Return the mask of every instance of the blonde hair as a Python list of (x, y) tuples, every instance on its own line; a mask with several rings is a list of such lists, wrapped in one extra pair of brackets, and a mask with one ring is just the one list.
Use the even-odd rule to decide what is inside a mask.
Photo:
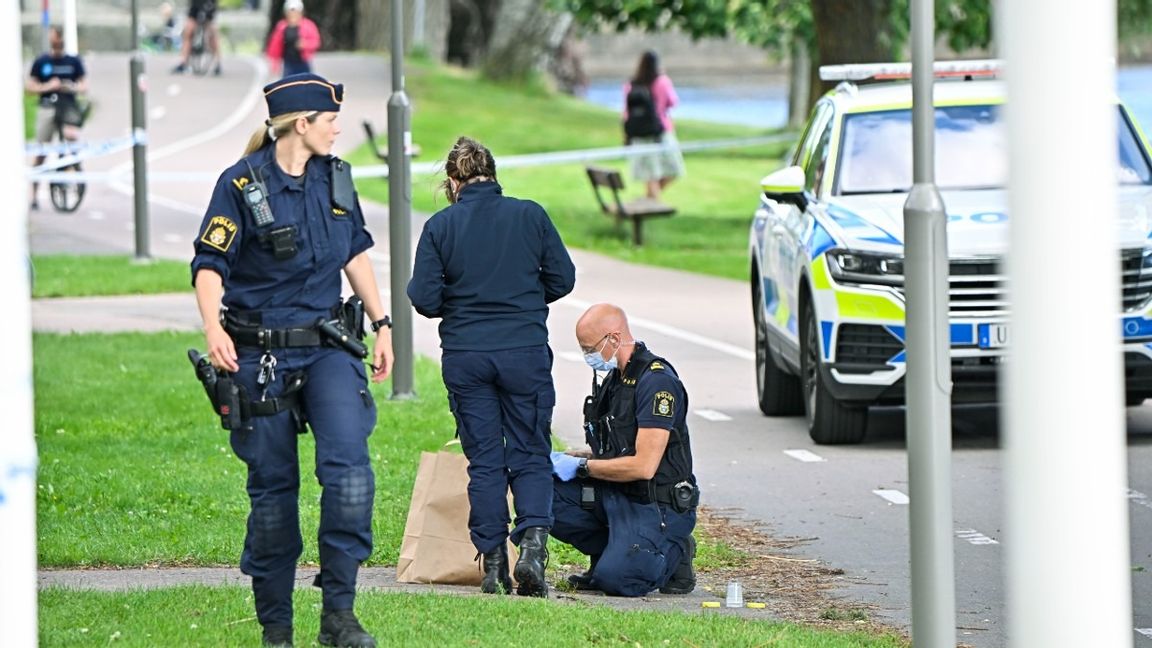
[(296, 120), (300, 118), (306, 118), (310, 124), (315, 121), (320, 112), (316, 111), (299, 111), (278, 115), (265, 121), (264, 125), (255, 131), (250, 137), (242, 157), (250, 154), (260, 149), (293, 130)]
[(440, 184), (450, 201), (454, 202), (449, 179), (454, 180), (461, 186), (484, 179), (496, 180), (496, 165), (492, 154), (490, 150), (472, 138), (461, 136), (457, 140), (453, 147), (448, 153), (444, 168), (447, 178)]

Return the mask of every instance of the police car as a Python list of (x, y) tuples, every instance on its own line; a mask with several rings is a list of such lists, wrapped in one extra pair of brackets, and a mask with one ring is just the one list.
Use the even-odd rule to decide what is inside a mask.
[[(750, 230), (751, 289), (756, 335), (757, 388), (760, 411), (769, 416), (806, 414), (811, 439), (820, 444), (859, 443), (865, 434), (869, 405), (903, 405), (906, 366), (903, 207), (913, 182), (910, 64), (824, 66), (821, 78), (842, 82), (818, 101), (787, 166), (763, 178), (761, 199)], [(1008, 246), (1007, 177), (1003, 82), (996, 78), (1000, 65), (994, 61), (960, 61), (936, 64), (935, 103), (935, 175), (947, 213), (949, 262), (949, 322), (954, 403), (992, 403), (997, 398), (997, 370), (1010, 338), (1004, 256)], [(1118, 295), (1118, 313), (1124, 338), (1127, 403), (1134, 406), (1152, 394), (1152, 159), (1142, 134), (1123, 104), (1116, 104), (1118, 134), (1119, 232), (1123, 295)], [(1038, 260), (1037, 271), (1051, 272), (1054, 288), (1063, 272), (1076, 272), (1075, 255), (1057, 254), (1050, 261)]]

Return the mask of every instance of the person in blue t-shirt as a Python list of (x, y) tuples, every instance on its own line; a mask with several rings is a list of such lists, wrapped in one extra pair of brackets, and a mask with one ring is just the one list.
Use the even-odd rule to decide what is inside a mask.
[[(63, 36), (59, 27), (49, 27), (49, 52), (41, 55), (33, 62), (25, 87), (27, 92), (39, 94), (39, 100), (36, 121), (36, 137), (38, 142), (49, 143), (59, 132), (65, 141), (78, 140), (84, 116), (76, 96), (87, 91), (86, 71), (81, 57), (65, 53)], [(30, 209), (38, 209), (37, 196), (37, 183), (32, 184)], [(35, 165), (38, 166), (44, 162), (45, 156), (36, 156)]]
[[(474, 139), (460, 137), (446, 158), (444, 188), (451, 204), (426, 222), (416, 251), (413, 275), (406, 291), (416, 311), (425, 317), (441, 319), (442, 372), (463, 450), (469, 462), (470, 537), (483, 561), (482, 592), (509, 594), (512, 588), (508, 562), (507, 539), (520, 546), (520, 556), (513, 570), (519, 595), (546, 597), (547, 540), (552, 521), (552, 495), (550, 426), (556, 395), (551, 373), (553, 356), (548, 344), (548, 305), (573, 291), (576, 270), (553, 223), (539, 203), (505, 196), (496, 179), (496, 163), (490, 151)], [(516, 519), (510, 534), (507, 495), (512, 490)]]

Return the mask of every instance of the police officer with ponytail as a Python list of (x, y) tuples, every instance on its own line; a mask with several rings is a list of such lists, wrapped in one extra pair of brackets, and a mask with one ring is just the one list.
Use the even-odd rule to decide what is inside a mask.
[(568, 578), (573, 587), (622, 596), (643, 596), (656, 589), (665, 594), (688, 594), (695, 588), (693, 528), (699, 499), (686, 420), (689, 402), (683, 385), (672, 365), (632, 337), (624, 310), (608, 303), (591, 306), (577, 322), (576, 336), (587, 363), (596, 371), (608, 372), (601, 384), (593, 376), (593, 393), (586, 399), (584, 411), (586, 437), (591, 453), (551, 453), (555, 478), (552, 535), (590, 557), (590, 570)]
[[(248, 468), (247, 489), (251, 506), (240, 567), (251, 578), (257, 617), (263, 629), (263, 645), (292, 645), (292, 596), (302, 543), (298, 511), (299, 482), (297, 435), (310, 429), (315, 438), (315, 473), (322, 488), (318, 537), (320, 572), (314, 583), (323, 591), (319, 643), (328, 646), (373, 647), (376, 640), (362, 628), (353, 610), (359, 565), (372, 553), (371, 520), (375, 487), (367, 442), (376, 421), (376, 407), (368, 389), (366, 363), (370, 363), (372, 382), (384, 381), (392, 369), (391, 324), (383, 306), (367, 251), (372, 245), (346, 163), (331, 155), (344, 88), (317, 75), (300, 73), (264, 86), (269, 119), (253, 136), (241, 159), (222, 173), (216, 185), (197, 238), (191, 269), (215, 383), (228, 382), (234, 402), (216, 408), (230, 431), (231, 447)], [(365, 312), (376, 337), (370, 352), (359, 342)], [(342, 303), (342, 274), (356, 295)]]
[[(547, 213), (538, 203), (503, 195), (492, 152), (475, 140), (461, 136), (446, 157), (444, 189), (451, 204), (427, 220), (416, 251), (414, 269), (407, 291), (417, 313), (441, 320), (442, 372), (463, 450), (469, 462), (470, 536), (483, 565), (482, 592), (508, 594), (512, 591), (507, 540), (519, 545), (520, 556), (512, 571), (518, 595), (546, 597), (549, 589), (545, 579), (548, 533), (552, 523), (552, 495), (550, 426), (555, 399), (547, 324), (548, 304), (568, 294), (574, 287), (575, 267)], [(512, 492), (516, 517), (509, 532), (508, 490)]]

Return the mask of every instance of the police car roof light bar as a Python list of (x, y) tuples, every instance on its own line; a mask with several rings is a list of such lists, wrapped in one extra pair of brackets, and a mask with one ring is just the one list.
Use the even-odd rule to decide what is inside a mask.
[[(911, 78), (912, 66), (909, 62), (900, 63), (887, 63), (830, 65), (820, 67), (820, 78), (825, 81), (897, 80)], [(1000, 76), (1003, 71), (1003, 61), (996, 59), (940, 61), (934, 63), (934, 77), (939, 78), (970, 78), (977, 77), (992, 78)]]

